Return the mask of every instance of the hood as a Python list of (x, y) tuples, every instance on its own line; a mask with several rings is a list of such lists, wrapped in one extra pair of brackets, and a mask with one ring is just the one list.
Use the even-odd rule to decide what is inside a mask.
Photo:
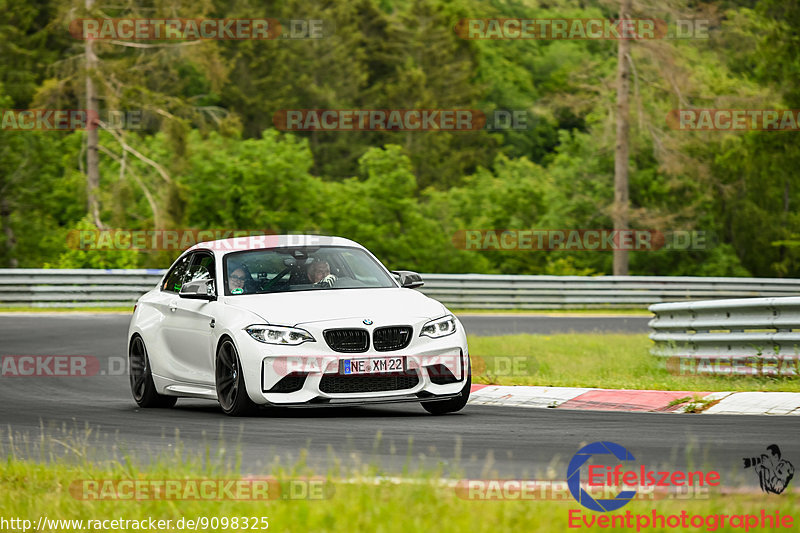
[(435, 319), (447, 313), (446, 308), (440, 303), (413, 289), (397, 288), (377, 288), (375, 289), (351, 289), (317, 290), (294, 292), (226, 297), (227, 304), (253, 312), (271, 324), (290, 326), (306, 323), (352, 318), (358, 319), (388, 317), (396, 320), (402, 317)]

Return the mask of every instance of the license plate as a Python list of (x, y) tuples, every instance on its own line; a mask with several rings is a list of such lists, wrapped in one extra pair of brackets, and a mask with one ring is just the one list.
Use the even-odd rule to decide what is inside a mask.
[(376, 358), (346, 359), (341, 361), (341, 373), (346, 375), (357, 374), (378, 374), (396, 372), (401, 372), (405, 370), (403, 357), (378, 357)]

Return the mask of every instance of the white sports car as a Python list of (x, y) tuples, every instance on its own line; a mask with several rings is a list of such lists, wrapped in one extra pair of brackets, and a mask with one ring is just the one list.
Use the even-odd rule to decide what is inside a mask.
[(130, 383), (135, 401), (142, 407), (173, 407), (178, 397), (217, 399), (226, 414), (236, 416), (251, 412), (258, 405), (290, 406), (357, 405), (397, 402), (420, 402), (429, 413), (442, 414), (462, 410), (470, 394), (471, 374), (465, 330), (457, 318), (440, 303), (413, 289), (423, 285), (420, 275), (406, 271), (390, 272), (363, 246), (344, 238), (296, 235), (245, 237), (199, 243), (180, 255), (157, 287), (139, 298), (129, 328)]

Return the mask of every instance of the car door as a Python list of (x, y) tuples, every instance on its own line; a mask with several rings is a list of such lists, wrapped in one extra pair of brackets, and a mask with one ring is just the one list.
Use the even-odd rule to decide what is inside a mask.
[(175, 350), (180, 347), (175, 342), (174, 336), (169, 334), (174, 325), (174, 314), (177, 307), (178, 293), (187, 276), (191, 261), (191, 254), (183, 254), (172, 266), (162, 282), (158, 292), (153, 294), (147, 303), (158, 312), (152, 315), (153, 323), (142, 329), (153, 332), (145, 338), (148, 349), (151, 354), (150, 360), (153, 373), (158, 376), (170, 379), (175, 379), (175, 361), (176, 355)]
[[(213, 386), (215, 382), (214, 367), (215, 346), (214, 345), (215, 312), (219, 302), (181, 298), (176, 293), (176, 298), (170, 305), (167, 333), (167, 340), (174, 358), (174, 375), (179, 381)], [(215, 279), (216, 274), (213, 254), (209, 251), (195, 251), (192, 255), (184, 282), (206, 279)]]

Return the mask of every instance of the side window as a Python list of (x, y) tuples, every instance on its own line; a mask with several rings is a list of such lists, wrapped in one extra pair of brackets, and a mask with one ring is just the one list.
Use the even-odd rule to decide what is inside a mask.
[(189, 271), (189, 275), (185, 282), (206, 279), (215, 279), (215, 270), (214, 259), (211, 254), (203, 252), (198, 252), (194, 254)]
[(195, 254), (188, 254), (179, 260), (165, 278), (165, 283), (161, 286), (162, 291), (173, 292), (179, 292), (190, 264), (191, 257)]

